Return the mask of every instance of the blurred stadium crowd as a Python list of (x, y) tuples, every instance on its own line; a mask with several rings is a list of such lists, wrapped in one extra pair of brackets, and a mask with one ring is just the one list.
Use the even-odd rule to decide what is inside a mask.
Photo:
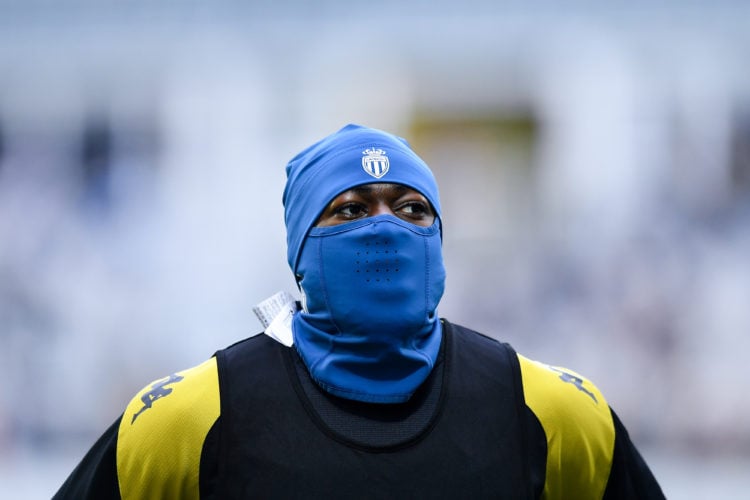
[(444, 205), (448, 288), (440, 314), (509, 342), (529, 357), (574, 368), (598, 383), (639, 444), (703, 456), (750, 456), (750, 403), (744, 365), (750, 343), (750, 10), (741, 3), (617, 2), (607, 7), (578, 4), (561, 13), (550, 1), (532, 10), (522, 2), (399, 6), (399, 2), (341, 3), (330, 0), (313, 7), (304, 2), (162, 2), (72, 2), (66, 11), (43, 3), (0, 1), (0, 371), (0, 454), (11, 458), (21, 450), (73, 449), (80, 454), (146, 382), (202, 361), (217, 349), (259, 331), (251, 306), (278, 290), (297, 291), (286, 266), (281, 196), (286, 161), (305, 145), (351, 121), (386, 129), (407, 137), (437, 173)]

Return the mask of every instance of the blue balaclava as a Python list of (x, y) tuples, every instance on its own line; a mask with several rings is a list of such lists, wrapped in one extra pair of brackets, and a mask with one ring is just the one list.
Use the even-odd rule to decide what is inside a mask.
[[(300, 152), (287, 166), (287, 182), (283, 198), (287, 231), (288, 261), (303, 294), (303, 309), (294, 316), (292, 325), (295, 346), (313, 378), (320, 387), (337, 396), (366, 402), (393, 403), (406, 401), (429, 374), (438, 356), (442, 333), (436, 310), (444, 289), (445, 273), (442, 260), (440, 205), (437, 185), (431, 170), (411, 149), (405, 140), (385, 132), (356, 125), (349, 125)], [(339, 193), (369, 183), (391, 183), (405, 185), (423, 194), (432, 205), (437, 218), (431, 227), (420, 227), (391, 215), (368, 217), (330, 227), (313, 227), (324, 209)]]

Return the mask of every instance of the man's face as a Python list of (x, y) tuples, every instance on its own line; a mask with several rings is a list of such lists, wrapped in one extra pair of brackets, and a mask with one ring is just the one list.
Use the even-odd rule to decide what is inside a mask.
[(315, 224), (319, 227), (333, 226), (368, 217), (379, 215), (392, 215), (410, 223), (424, 227), (429, 227), (434, 223), (435, 214), (428, 200), (420, 193), (404, 185), (385, 183), (371, 183), (347, 190), (335, 197), (327, 206)]

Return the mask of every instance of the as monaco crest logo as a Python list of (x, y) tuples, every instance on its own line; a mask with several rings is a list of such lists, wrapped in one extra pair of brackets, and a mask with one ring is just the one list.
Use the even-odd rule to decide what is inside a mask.
[(363, 169), (370, 175), (378, 179), (384, 176), (389, 170), (389, 160), (384, 150), (380, 149), (369, 148), (362, 152), (363, 155), (362, 162)]

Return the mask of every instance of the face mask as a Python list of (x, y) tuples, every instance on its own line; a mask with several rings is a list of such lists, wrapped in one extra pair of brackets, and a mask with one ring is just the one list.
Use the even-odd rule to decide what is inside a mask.
[(429, 374), (437, 358), (441, 339), (441, 329), (436, 310), (444, 289), (445, 273), (442, 258), (439, 219), (431, 227), (420, 227), (390, 215), (379, 215), (335, 226), (311, 228), (301, 253), (298, 268), (304, 297), (303, 310), (294, 316), (293, 327), (295, 345), (315, 381), (328, 392), (341, 397), (368, 402), (394, 403), (406, 401)]

